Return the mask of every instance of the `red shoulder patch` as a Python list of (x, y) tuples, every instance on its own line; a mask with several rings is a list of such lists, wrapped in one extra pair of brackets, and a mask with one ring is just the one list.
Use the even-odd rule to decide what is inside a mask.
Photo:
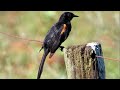
[(64, 23), (63, 28), (61, 32), (61, 35), (66, 31), (67, 25), (65, 24)]

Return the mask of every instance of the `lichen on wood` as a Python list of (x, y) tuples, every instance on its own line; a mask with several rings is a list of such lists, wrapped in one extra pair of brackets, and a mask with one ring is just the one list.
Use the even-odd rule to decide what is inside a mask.
[(68, 79), (98, 79), (98, 72), (97, 65), (97, 61), (95, 57), (95, 54), (93, 50), (90, 46), (86, 46), (86, 44), (84, 45), (80, 45), (70, 46), (66, 48), (64, 48), (64, 57), (66, 68)]

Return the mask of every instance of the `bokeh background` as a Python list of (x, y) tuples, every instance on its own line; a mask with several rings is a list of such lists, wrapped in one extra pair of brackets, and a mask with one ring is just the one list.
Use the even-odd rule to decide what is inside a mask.
[[(120, 12), (118, 11), (70, 11), (79, 16), (79, 18), (74, 18), (71, 23), (72, 23), (72, 30), (69, 37), (68, 38), (62, 45), (66, 47), (72, 45), (84, 44), (90, 42), (96, 41), (101, 43), (103, 50), (103, 52), (104, 56), (112, 58), (120, 59)], [(39, 50), (41, 47), (41, 43), (22, 40), (14, 37), (10, 37), (0, 33), (0, 78), (3, 79), (36, 79), (38, 69), (39, 65), (43, 52), (43, 49), (39, 54)], [(65, 11), (1, 11), (0, 14), (0, 32), (4, 32), (5, 33), (10, 34), (24, 38), (39, 40), (43, 41), (46, 34), (53, 24), (57, 22), (59, 18), (59, 16)], [(59, 49), (55, 54), (50, 60), (48, 57), (45, 63), (43, 73), (41, 78), (46, 79), (66, 79), (67, 77), (64, 60), (64, 56), (63, 53)], [(105, 59), (106, 74), (106, 78), (109, 79), (120, 79), (120, 62), (118, 62), (110, 60)]]

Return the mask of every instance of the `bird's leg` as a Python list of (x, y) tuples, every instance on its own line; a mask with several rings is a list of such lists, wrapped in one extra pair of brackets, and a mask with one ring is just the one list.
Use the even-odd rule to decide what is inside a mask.
[(63, 46), (61, 46), (59, 47), (62, 52), (64, 51), (62, 50), (66, 47)]

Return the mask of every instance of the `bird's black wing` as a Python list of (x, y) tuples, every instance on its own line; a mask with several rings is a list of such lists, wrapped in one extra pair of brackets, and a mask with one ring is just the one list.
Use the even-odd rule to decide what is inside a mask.
[[(53, 53), (58, 49), (62, 42), (62, 39), (64, 41), (66, 37), (65, 38), (65, 33), (67, 30), (67, 29), (64, 24), (56, 24), (53, 26), (52, 27), (47, 34), (44, 41), (44, 47), (49, 48), (49, 49), (51, 52), (52, 53)], [(66, 29), (66, 30), (65, 31), (65, 29)]]
[(57, 38), (57, 36), (59, 32), (56, 27), (55, 25), (53, 26), (52, 27), (48, 32), (44, 40), (44, 47), (49, 48), (51, 48), (53, 44)]

